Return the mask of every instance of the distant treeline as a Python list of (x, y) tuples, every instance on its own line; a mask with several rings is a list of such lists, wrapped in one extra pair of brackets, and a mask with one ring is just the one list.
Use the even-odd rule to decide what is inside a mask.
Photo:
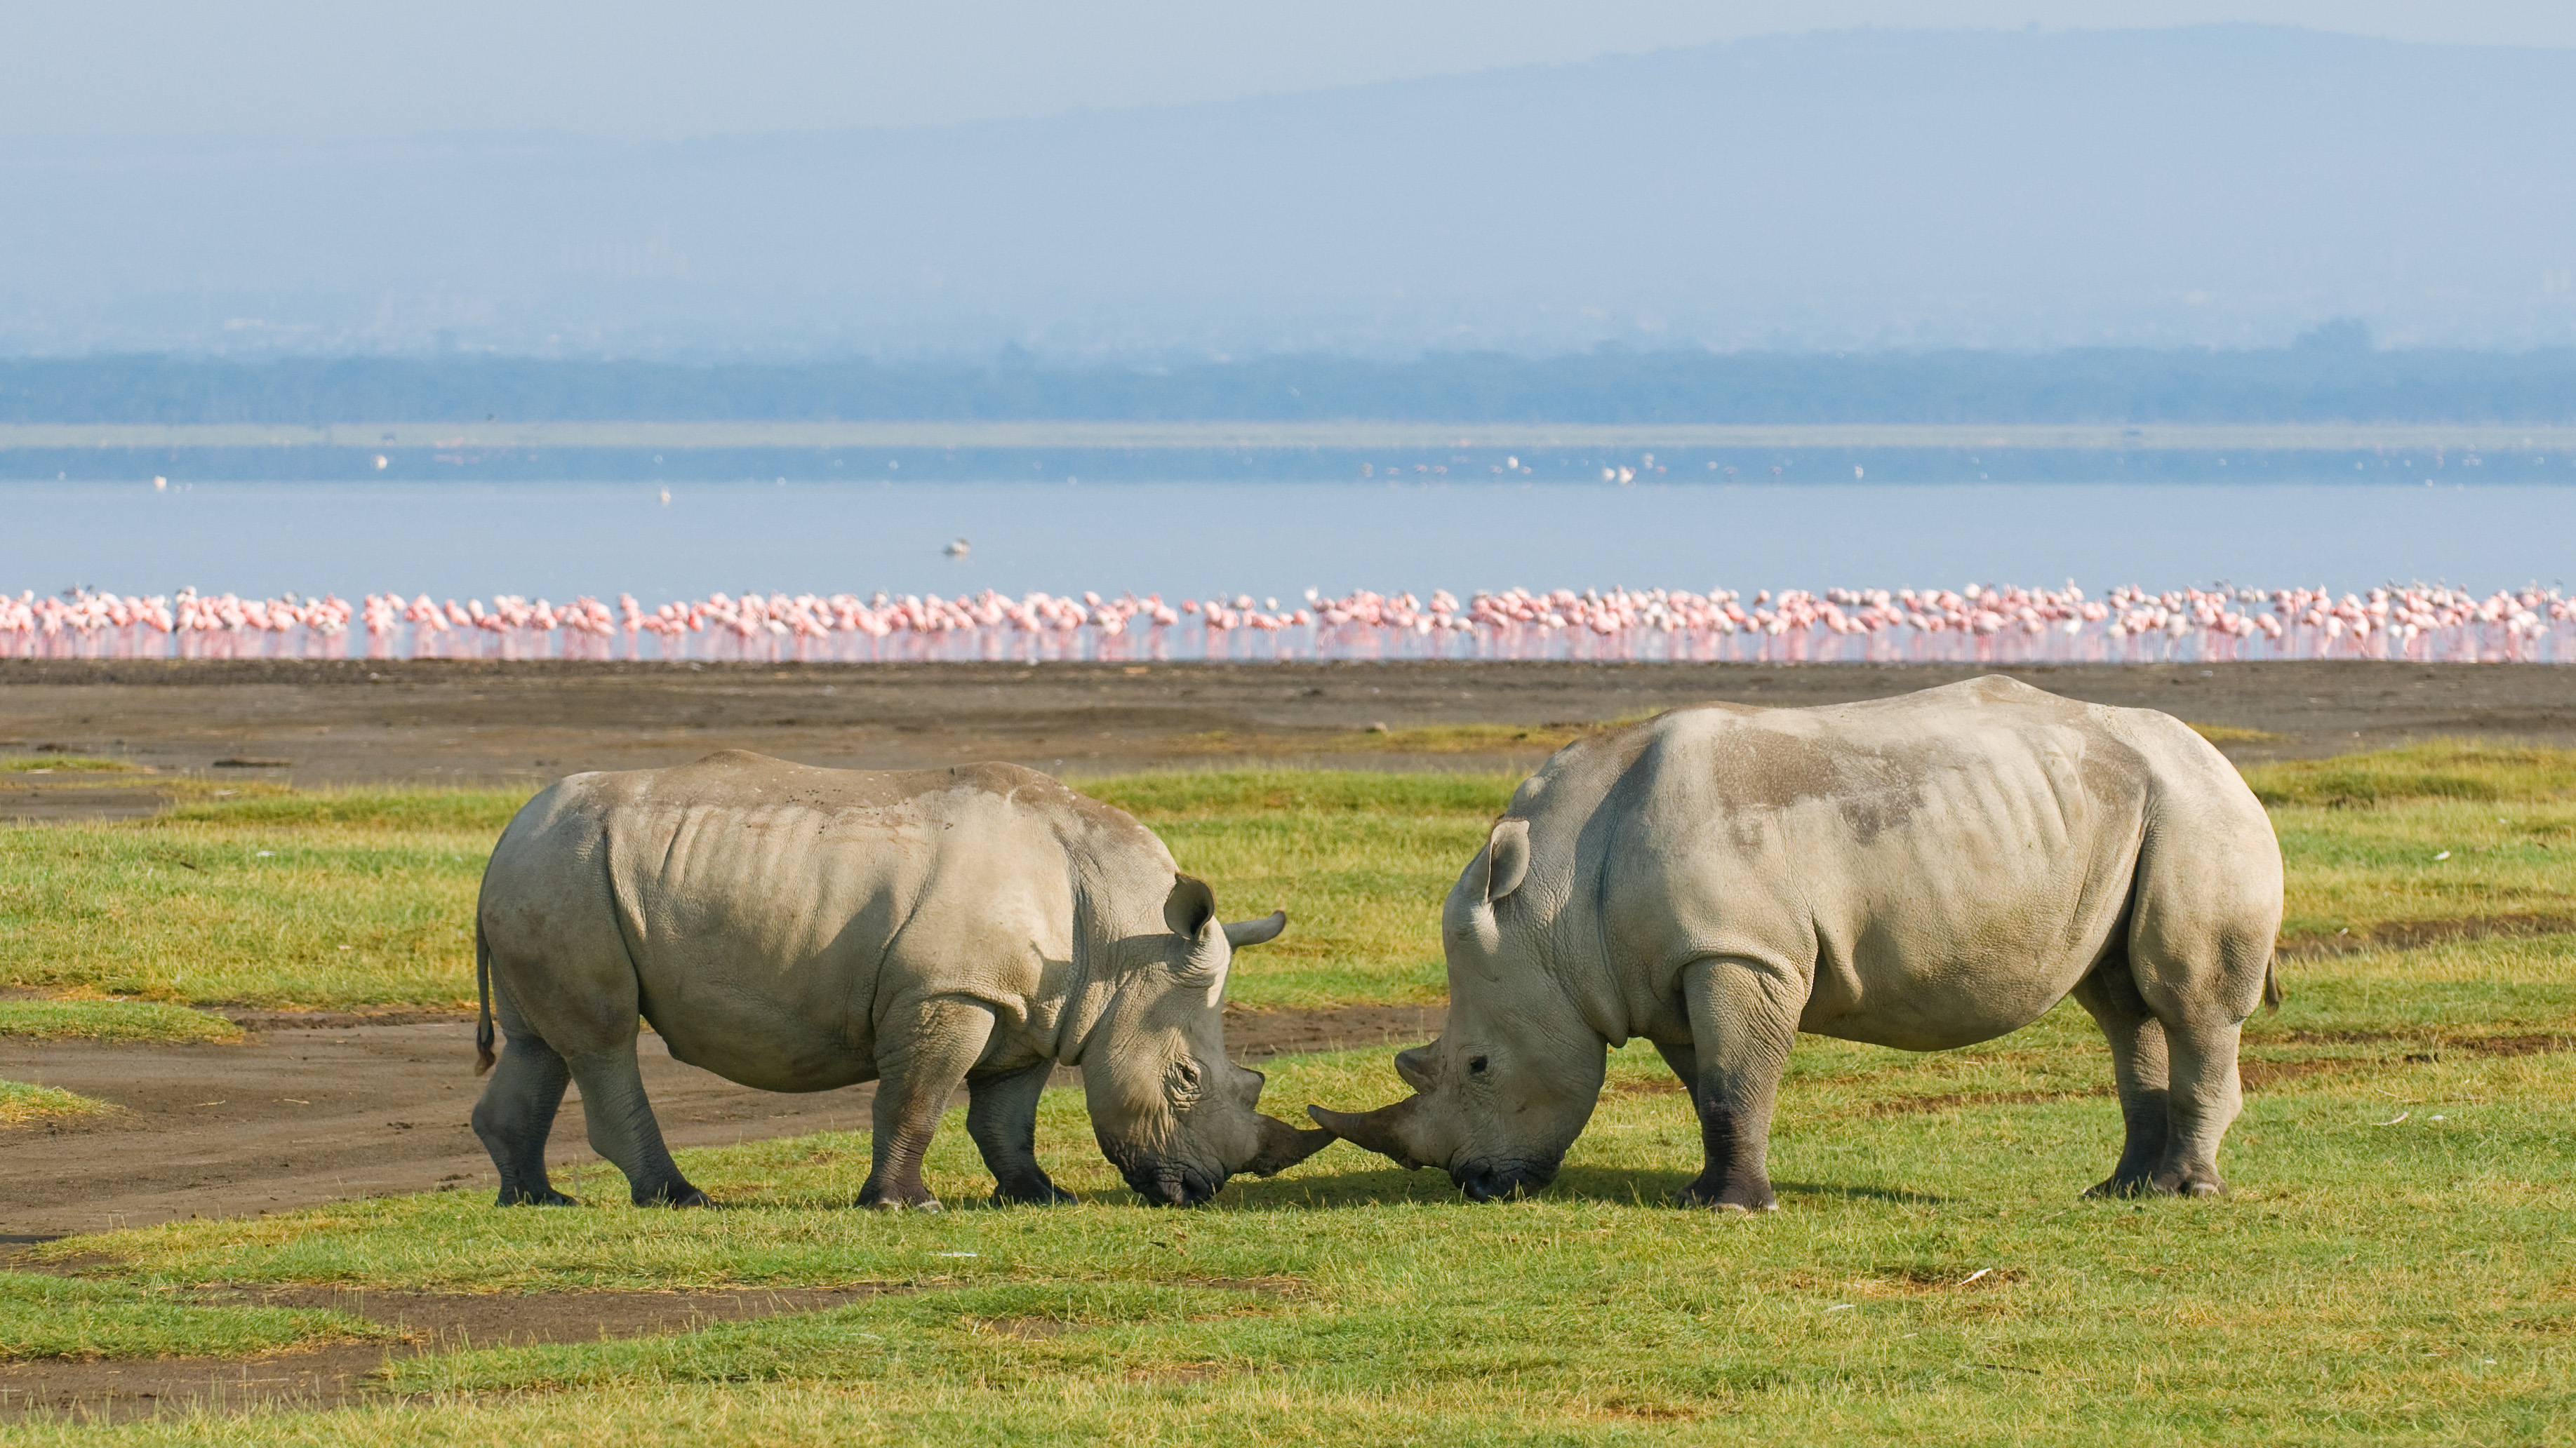
[(1009, 355), (989, 365), (880, 362), (703, 365), (488, 357), (292, 359), (247, 363), (148, 356), (0, 360), (0, 423), (309, 424), (422, 421), (1338, 421), (1634, 423), (2576, 423), (2576, 347), (2515, 353), (2373, 349), (2328, 327), (2300, 347), (2232, 352), (2096, 349), (2039, 354), (1978, 351), (1830, 354), (1600, 351), (1547, 358), (1457, 352), (1392, 363), (1310, 354), (1143, 369), (1128, 366), (1056, 367)]

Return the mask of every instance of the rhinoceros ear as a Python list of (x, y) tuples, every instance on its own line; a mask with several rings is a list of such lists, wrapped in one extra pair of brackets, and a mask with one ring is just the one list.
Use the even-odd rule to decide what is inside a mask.
[(1499, 901), (1517, 890), (1525, 879), (1530, 863), (1529, 825), (1527, 819), (1505, 818), (1497, 821), (1491, 832), (1486, 850), (1487, 874), (1483, 896), (1488, 904)]
[(1204, 881), (1185, 874), (1177, 874), (1175, 883), (1163, 907), (1164, 918), (1174, 933), (1186, 939), (1196, 940), (1215, 916), (1216, 907), (1212, 891)]

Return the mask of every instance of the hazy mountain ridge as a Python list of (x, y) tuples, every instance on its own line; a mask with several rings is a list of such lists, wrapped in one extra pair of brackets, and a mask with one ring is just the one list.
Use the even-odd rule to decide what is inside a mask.
[(628, 355), (971, 353), (1015, 341), (1044, 353), (1564, 350), (1605, 340), (1731, 348), (2269, 344), (2333, 315), (2360, 315), (2392, 341), (2519, 348), (2576, 341), (2576, 53), (2411, 45), (2257, 26), (2164, 32), (1823, 34), (1234, 103), (958, 127), (624, 144), (558, 136), (450, 136), (362, 146), (22, 141), (0, 145), (0, 351), (334, 352), (457, 349)]
[(250, 364), (148, 356), (0, 361), (0, 423), (242, 423), (658, 421), (1428, 421), (1466, 423), (2576, 423), (2576, 347), (2512, 354), (2355, 348), (2356, 337), (2328, 332), (2297, 348), (2220, 352), (2095, 349), (2048, 354), (1996, 352), (1821, 354), (1602, 351), (1543, 359), (1452, 352), (1394, 364), (1327, 355), (1292, 355), (1161, 369), (1038, 367), (1018, 358), (987, 366), (872, 363), (692, 365), (523, 359), (285, 359)]

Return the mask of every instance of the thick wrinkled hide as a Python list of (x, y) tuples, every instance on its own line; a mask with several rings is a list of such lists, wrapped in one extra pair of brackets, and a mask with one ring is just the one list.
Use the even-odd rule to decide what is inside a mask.
[(1914, 1050), (1957, 1048), (2019, 1029), (2072, 992), (2110, 1038), (2127, 1139), (2104, 1193), (2217, 1192), (2216, 1149), (2240, 1102), (2235, 1057), (2239, 1025), (2258, 1003), (2278, 999), (2270, 963), (2281, 912), (2281, 864), (2267, 816), (2227, 760), (2182, 724), (2158, 712), (2084, 705), (1997, 676), (1868, 703), (1788, 711), (1710, 704), (1571, 744), (1523, 784), (1443, 909), (1452, 1015), (1441, 1039), (1397, 1058), (1415, 1097), (1367, 1114), (1313, 1113), (1329, 1129), (1405, 1164), (1443, 1166), (1473, 1198), (1504, 1196), (1547, 1184), (1598, 1100), (1608, 1045), (1649, 1038), (1687, 1087), (1703, 1132), (1707, 1166), (1685, 1195), (1700, 1204), (1756, 1209), (1775, 1205), (1764, 1160), (1774, 1095), (1795, 1035), (1803, 1031)]
[(1219, 923), (1208, 887), (1177, 872), (1161, 841), (1129, 817), (1031, 771), (999, 763), (908, 773), (823, 770), (731, 750), (680, 768), (570, 776), (541, 793), (516, 815), (493, 853), (478, 908), (478, 964), (487, 975), (485, 1056), (495, 1012), (508, 1043), (473, 1120), (501, 1172), (503, 1203), (563, 1201), (547, 1182), (542, 1149), (568, 1079), (580, 1080), (591, 1144), (627, 1174), (636, 1202), (701, 1203), (671, 1161), (642, 1090), (635, 1052), (640, 1015), (679, 1059), (756, 1088), (804, 1092), (875, 1080), (874, 1163), (862, 1204), (936, 1206), (918, 1174), (932, 1128), (960, 1084), (969, 1091), (968, 1126), (1006, 1201), (1065, 1200), (1033, 1156), (1035, 1108), (1051, 1067), (1079, 1066), (1100, 1146), (1137, 1190), (1158, 1203), (1202, 1201), (1238, 1171), (1276, 1172), (1329, 1139), (1255, 1114), (1262, 1077), (1224, 1059), (1220, 1012), (1232, 948), (1273, 938), (1285, 920)]

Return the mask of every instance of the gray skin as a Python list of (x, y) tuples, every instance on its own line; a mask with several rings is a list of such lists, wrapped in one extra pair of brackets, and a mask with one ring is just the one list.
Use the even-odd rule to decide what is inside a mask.
[(2282, 909), (2282, 867), (2268, 817), (2224, 756), (2169, 715), (2075, 703), (1998, 676), (1887, 699), (1803, 710), (1702, 705), (1570, 744), (1526, 781), (1447, 899), (1443, 922), (1452, 1011), (1441, 1039), (1395, 1058), (1416, 1096), (1364, 1115), (1310, 1108), (1319, 1124), (1406, 1167), (1442, 1166), (1472, 1199), (1504, 1198), (1546, 1186), (1597, 1104), (1608, 1046), (1646, 1037), (1682, 1081), (1703, 1130), (1706, 1169), (1683, 1193), (1685, 1203), (1746, 1211), (1777, 1206), (1765, 1161), (1775, 1096), (1794, 1039), (1801, 1031), (1919, 1051), (1959, 1048), (2019, 1029), (2071, 992), (2108, 1036), (2126, 1133), (2121, 1158), (2095, 1195), (2219, 1193), (2219, 1141), (2239, 1109), (2238, 1028), (2259, 1002), (2278, 1004), (2271, 956)]
[(548, 1179), (543, 1149), (568, 1081), (580, 1081), (591, 1146), (625, 1172), (636, 1204), (705, 1205), (672, 1161), (645, 1095), (636, 1056), (640, 1016), (678, 1059), (762, 1090), (809, 1093), (876, 1079), (872, 1163), (859, 1205), (938, 1209), (920, 1168), (938, 1118), (961, 1083), (969, 1093), (967, 1127), (1007, 1204), (1069, 1201), (1034, 1156), (1035, 1110), (1052, 1067), (1079, 1066), (1099, 1146), (1137, 1192), (1158, 1205), (1203, 1202), (1235, 1172), (1275, 1173), (1330, 1141), (1255, 1112), (1263, 1077), (1225, 1059), (1220, 1008), (1233, 949), (1276, 937), (1286, 917), (1222, 924), (1207, 885), (1177, 872), (1164, 844), (1130, 816), (1007, 763), (903, 773), (826, 770), (730, 750), (675, 769), (572, 775), (534, 797), (504, 831), (485, 874), (477, 914), (481, 1070), (491, 1067), (494, 1013), (508, 1043), (471, 1119), (501, 1174), (500, 1204), (568, 1204)]

